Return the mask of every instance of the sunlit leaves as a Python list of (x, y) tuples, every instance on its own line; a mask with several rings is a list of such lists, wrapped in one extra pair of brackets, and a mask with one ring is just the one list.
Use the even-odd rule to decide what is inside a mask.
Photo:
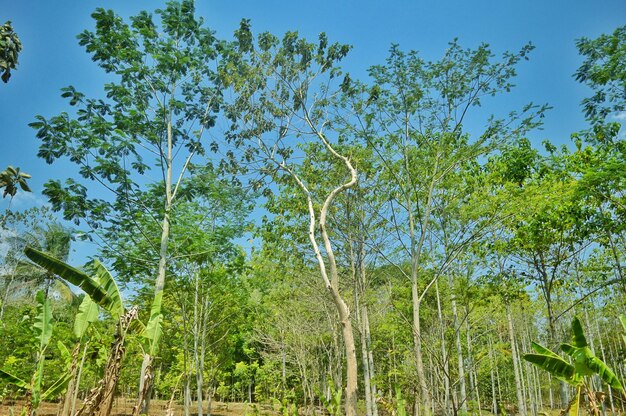
[(0, 77), (4, 83), (8, 82), (11, 76), (11, 70), (16, 68), (18, 63), (18, 56), (22, 48), (21, 42), (14, 30), (10, 21), (8, 21), (0, 27), (0, 71), (2, 74)]

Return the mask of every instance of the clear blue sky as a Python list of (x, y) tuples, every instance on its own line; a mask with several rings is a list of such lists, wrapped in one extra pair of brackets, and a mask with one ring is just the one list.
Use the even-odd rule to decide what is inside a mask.
[[(517, 49), (530, 40), (537, 48), (520, 68), (517, 87), (504, 104), (507, 111), (529, 101), (551, 104), (554, 108), (547, 116), (544, 129), (532, 138), (538, 144), (544, 137), (564, 144), (572, 132), (585, 127), (578, 102), (589, 92), (571, 77), (580, 62), (574, 39), (608, 33), (626, 22), (626, 0), (542, 0), (437, 0), (423, 1), (324, 0), (310, 2), (263, 0), (252, 1), (196, 0), (197, 12), (220, 37), (229, 37), (242, 18), (251, 18), (254, 32), (269, 31), (279, 35), (288, 30), (295, 30), (312, 39), (320, 32), (326, 32), (330, 40), (353, 44), (354, 48), (343, 66), (356, 77), (364, 76), (367, 67), (384, 61), (390, 44), (399, 43), (402, 48), (419, 50), (425, 59), (438, 59), (451, 39), (458, 37), (462, 45), (473, 48), (482, 42), (489, 43), (497, 53)], [(152, 10), (165, 4), (155, 0), (63, 0), (0, 0), (0, 24), (10, 19), (23, 43), (19, 65), (8, 84), (0, 85), (0, 170), (12, 164), (33, 175), (31, 182), (34, 194), (18, 197), (14, 202), (15, 209), (45, 201), (39, 194), (47, 178), (63, 178), (64, 166), (58, 162), (50, 166), (36, 156), (38, 144), (33, 131), (27, 125), (37, 113), (49, 117), (67, 109), (65, 100), (60, 98), (59, 89), (70, 84), (90, 96), (100, 96), (104, 75), (77, 43), (76, 35), (93, 24), (89, 14), (97, 7), (110, 8), (127, 17), (141, 10)], [(6, 201), (0, 201), (0, 211), (6, 207)]]

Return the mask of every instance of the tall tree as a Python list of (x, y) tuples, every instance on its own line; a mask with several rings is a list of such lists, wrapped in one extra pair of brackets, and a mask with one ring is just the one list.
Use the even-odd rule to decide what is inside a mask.
[[(159, 243), (149, 248), (158, 254), (159, 266), (153, 280), (154, 293), (148, 328), (149, 348), (145, 351), (138, 408), (147, 409), (145, 394), (150, 391), (152, 362), (159, 344), (162, 300), (166, 279), (171, 216), (182, 179), (190, 175), (189, 168), (195, 158), (204, 154), (206, 130), (213, 126), (221, 95), (215, 83), (216, 41), (211, 31), (202, 26), (203, 21), (194, 17), (194, 1), (168, 2), (165, 8), (155, 11), (160, 19), (156, 23), (151, 14), (143, 11), (126, 22), (111, 10), (97, 9), (92, 15), (95, 21), (95, 31), (85, 31), (78, 36), (79, 42), (106, 73), (110, 74), (112, 81), (103, 86), (107, 98), (88, 98), (71, 86), (62, 89), (63, 95), (76, 110), (73, 114), (65, 113), (47, 119), (39, 115), (32, 125), (42, 142), (38, 155), (50, 163), (65, 157), (78, 166), (81, 179), (51, 180), (45, 186), (44, 192), (55, 210), (62, 210), (65, 219), (86, 224), (90, 232), (102, 245), (115, 251), (119, 235), (131, 232), (139, 239), (150, 239), (136, 223), (130, 228), (127, 219), (133, 219), (139, 209), (149, 211), (158, 227)], [(146, 182), (156, 184), (162, 204), (157, 211), (141, 205)], [(103, 198), (85, 183), (100, 186), (111, 193), (109, 198)]]
[[(357, 366), (356, 349), (350, 311), (340, 288), (340, 276), (327, 218), (338, 196), (357, 183), (357, 172), (349, 156), (343, 153), (331, 125), (329, 112), (333, 111), (333, 97), (339, 90), (337, 79), (340, 73), (337, 63), (350, 51), (347, 45), (329, 44), (325, 35), (321, 34), (317, 43), (311, 43), (289, 31), (281, 40), (268, 33), (261, 34), (255, 41), (248, 21), (244, 20), (235, 35), (237, 40), (231, 47), (231, 57), (242, 53), (242, 59), (223, 68), (223, 78), (236, 94), (235, 103), (226, 111), (232, 119), (240, 121), (240, 125), (234, 124), (229, 137), (237, 144), (247, 145), (243, 153), (246, 166), (256, 166), (263, 174), (269, 174), (278, 185), (292, 190), (298, 205), (295, 211), (309, 223), (302, 230), (303, 235), (307, 234), (325, 288), (333, 301), (337, 311), (346, 355), (346, 394), (345, 411), (348, 416), (357, 415)], [(302, 174), (303, 164), (297, 162), (298, 145), (293, 139), (317, 141), (336, 165), (342, 168), (345, 175), (329, 187), (317, 187), (315, 182), (308, 182)]]
[[(536, 126), (545, 108), (528, 105), (519, 112), (512, 112), (504, 118), (487, 118), (483, 128), (472, 132), (465, 129), (473, 110), (487, 97), (510, 91), (517, 63), (528, 55), (532, 48), (529, 44), (516, 53), (505, 53), (501, 60), (495, 60), (489, 47), (484, 44), (473, 50), (463, 49), (455, 40), (439, 61), (425, 61), (414, 51), (405, 54), (397, 45), (392, 46), (386, 64), (371, 67), (372, 86), (346, 83), (345, 87), (357, 100), (354, 105), (359, 109), (350, 121), (352, 133), (371, 146), (378, 157), (379, 191), (387, 198), (390, 215), (387, 220), (389, 232), (397, 237), (392, 249), (384, 253), (387, 260), (404, 273), (411, 286), (412, 311), (413, 354), (419, 387), (414, 406), (415, 414), (431, 414), (433, 407), (423, 353), (423, 336), (421, 324), (421, 307), (426, 295), (464, 246), (473, 240), (481, 227), (459, 227), (447, 238), (453, 245), (442, 250), (443, 233), (452, 232), (436, 225), (446, 223), (442, 219), (465, 204), (471, 192), (471, 186), (458, 179), (462, 171), (471, 171), (471, 165), (502, 144)], [(410, 265), (408, 272), (401, 267), (407, 258)], [(461, 187), (453, 190), (447, 188), (455, 182)], [(429, 268), (437, 272), (429, 274)]]

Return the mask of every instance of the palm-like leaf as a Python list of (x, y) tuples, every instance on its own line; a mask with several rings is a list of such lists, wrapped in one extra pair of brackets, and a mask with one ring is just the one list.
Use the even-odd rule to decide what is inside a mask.
[(578, 318), (574, 317), (572, 324), (573, 337), (572, 338), (573, 345), (578, 348), (582, 348), (588, 346), (584, 333), (582, 326)]
[(52, 323), (52, 313), (49, 300), (45, 298), (44, 293), (40, 291), (37, 294), (36, 298), (38, 303), (37, 307), (38, 313), (35, 318), (34, 327), (40, 342), (40, 352), (43, 351), (48, 344), (51, 337), (53, 328)]
[(123, 309), (118, 292), (118, 296), (114, 297), (109, 296), (109, 291), (111, 287), (110, 283), (106, 282), (101, 283), (85, 273), (45, 253), (28, 246), (25, 249), (26, 256), (32, 261), (50, 272), (79, 287), (99, 305), (114, 315), (120, 316), (120, 309)]
[(18, 377), (1, 369), (0, 370), (0, 380), (1, 380), (10, 384), (12, 384), (22, 389), (30, 391), (32, 389), (31, 388), (30, 384)]
[(108, 270), (106, 269), (104, 265), (97, 260), (93, 260), (87, 267), (93, 272), (93, 279), (99, 283), (100, 283), (104, 290), (106, 291), (108, 299), (110, 299), (110, 307), (107, 309), (116, 320), (124, 313), (124, 309), (119, 289), (115, 281)]
[(560, 358), (558, 355), (549, 349), (537, 343), (533, 342), (531, 342), (531, 346), (532, 348), (537, 354), (551, 356), (556, 358)]
[(590, 369), (597, 373), (602, 380), (613, 388), (620, 391), (624, 390), (622, 384), (615, 374), (604, 362), (597, 357), (593, 356), (594, 357), (590, 357), (587, 363)]
[(85, 296), (82, 301), (77, 314), (76, 315), (73, 328), (75, 336), (80, 339), (84, 334), (87, 329), (91, 323), (97, 321), (99, 313), (99, 309), (97, 304), (88, 296)]
[(51, 386), (41, 395), (41, 401), (47, 401), (55, 399), (62, 393), (69, 383), (72, 377), (73, 376), (69, 373), (63, 375)]
[(573, 385), (578, 385), (580, 381), (576, 375), (576, 371), (575, 367), (568, 363), (558, 356), (539, 354), (526, 354), (522, 357), (527, 361), (545, 370), (558, 379)]

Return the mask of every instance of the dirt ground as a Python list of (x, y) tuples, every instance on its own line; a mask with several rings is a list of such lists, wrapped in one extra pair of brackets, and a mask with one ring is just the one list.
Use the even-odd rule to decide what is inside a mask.
[[(212, 416), (234, 416), (255, 415), (254, 410), (248, 404), (242, 403), (229, 403), (213, 402), (212, 407)], [(121, 398), (115, 401), (112, 410), (111, 416), (131, 416), (134, 400)], [(4, 403), (0, 404), (0, 416), (19, 416), (22, 408), (22, 403)], [(60, 404), (54, 403), (42, 403), (37, 412), (37, 416), (55, 416), (59, 414), (61, 409)], [(168, 401), (158, 400), (151, 401), (150, 416), (165, 416), (168, 403)], [(271, 416), (277, 415), (269, 405), (257, 405), (259, 412), (255, 414)], [(183, 406), (175, 403), (172, 416), (183, 416)], [(191, 415), (196, 415), (194, 402)]]

